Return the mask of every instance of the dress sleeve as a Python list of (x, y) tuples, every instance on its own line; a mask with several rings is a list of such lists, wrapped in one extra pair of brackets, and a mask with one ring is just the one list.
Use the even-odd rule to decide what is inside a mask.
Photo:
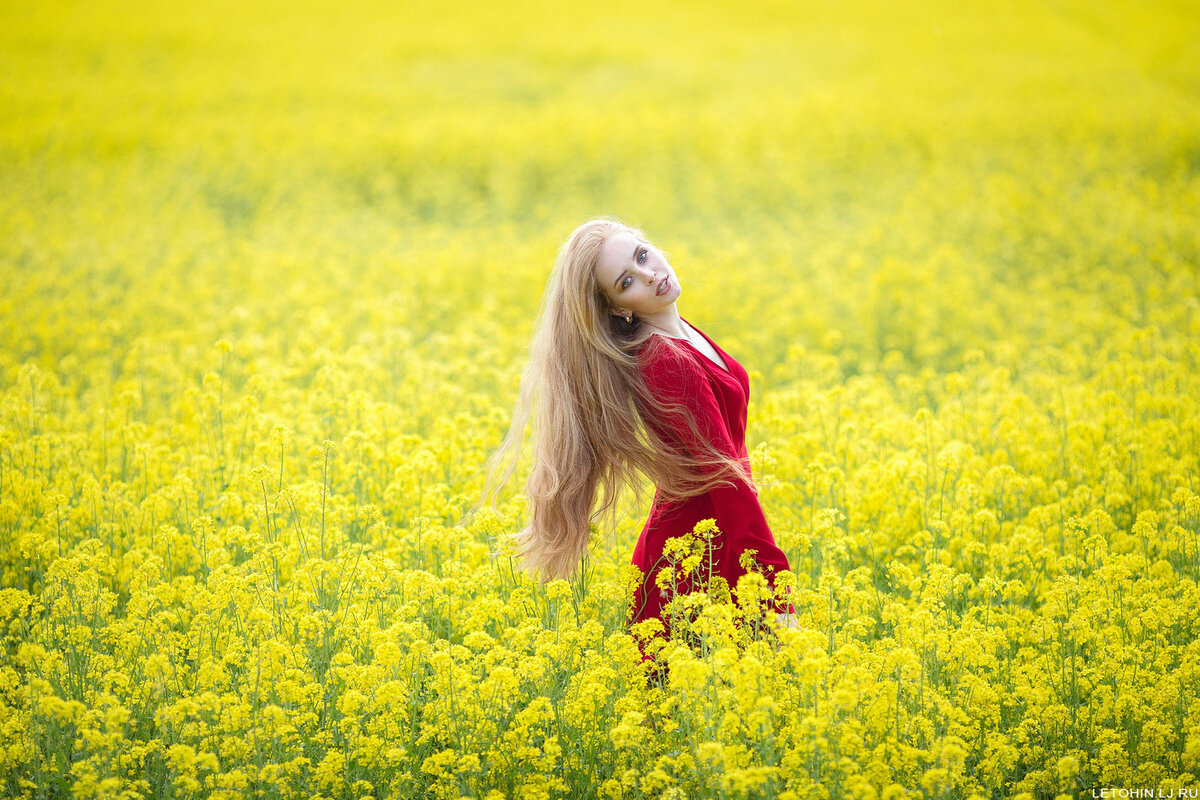
[[(730, 434), (721, 409), (708, 378), (694, 359), (666, 344), (655, 347), (643, 370), (648, 388), (660, 399), (669, 404), (685, 406), (694, 417), (700, 438), (712, 446), (723, 455), (733, 458), (742, 458), (745, 454), (739, 451)], [(673, 416), (662, 420), (652, 420), (648, 423), (664, 438), (679, 443), (693, 455), (697, 456), (705, 451), (704, 445), (691, 431), (685, 420)]]

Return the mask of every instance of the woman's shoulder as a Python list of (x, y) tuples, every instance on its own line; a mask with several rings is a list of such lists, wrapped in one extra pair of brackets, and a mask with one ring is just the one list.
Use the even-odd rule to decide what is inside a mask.
[(650, 381), (665, 378), (677, 378), (695, 373), (702, 373), (695, 359), (683, 344), (669, 337), (655, 334), (640, 346), (638, 353), (639, 362), (643, 373)]
[(686, 353), (681, 344), (669, 337), (658, 334), (651, 334), (637, 349), (638, 360), (644, 365), (665, 361), (678, 361), (685, 357)]

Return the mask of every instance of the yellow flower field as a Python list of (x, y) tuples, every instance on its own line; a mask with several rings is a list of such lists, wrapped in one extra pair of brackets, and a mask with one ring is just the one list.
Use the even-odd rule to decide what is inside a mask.
[[(889, 2), (491, 3), (63, 2), (5, 5), (0, 54), (0, 793), (19, 798), (1033, 798), (1200, 797), (1200, 48), (1200, 10), (1189, 2)], [(648, 508), (629, 500), (615, 530), (598, 521), (593, 549), (574, 582), (535, 583), (496, 542), (525, 523), (520, 479), (465, 523), (510, 418), (538, 303), (559, 242), (582, 220), (607, 213), (639, 226), (668, 251), (685, 287), (679, 310), (751, 371), (749, 444), (766, 514), (792, 565), (797, 627), (780, 629), (754, 612), (759, 583), (674, 600), (690, 631), (672, 643), (625, 625), (630, 553)], [(678, 542), (676, 569), (693, 568), (712, 530)], [(668, 666), (649, 672), (635, 636)]]

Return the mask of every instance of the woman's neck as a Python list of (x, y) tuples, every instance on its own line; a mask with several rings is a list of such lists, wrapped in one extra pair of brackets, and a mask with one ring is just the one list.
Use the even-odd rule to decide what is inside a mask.
[(675, 338), (690, 340), (687, 328), (673, 303), (672, 305), (661, 311), (639, 316), (641, 321)]

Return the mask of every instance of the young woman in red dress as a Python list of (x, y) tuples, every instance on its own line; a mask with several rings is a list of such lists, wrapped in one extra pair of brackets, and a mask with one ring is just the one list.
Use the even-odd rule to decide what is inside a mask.
[[(641, 232), (608, 218), (581, 224), (561, 247), (544, 296), (514, 418), (504, 443), (492, 459), (492, 472), (507, 454), (509, 461), (501, 485), (512, 475), (526, 423), (535, 412), (535, 462), (527, 484), (530, 524), (514, 537), (521, 560), (545, 580), (571, 577), (587, 551), (591, 524), (606, 511), (613, 513), (622, 485), (639, 495), (642, 474), (657, 485), (653, 505), (631, 556), (644, 578), (633, 595), (629, 623), (661, 616), (667, 593), (655, 583), (667, 539), (690, 532), (700, 520), (714, 519), (720, 532), (713, 542), (713, 572), (734, 588), (744, 571), (739, 558), (750, 548), (769, 583), (776, 572), (790, 569), (786, 556), (776, 544), (757, 497), (745, 444), (749, 383), (745, 368), (679, 314), (675, 304), (682, 290), (674, 269)], [(775, 612), (787, 611), (787, 604), (776, 604)]]

